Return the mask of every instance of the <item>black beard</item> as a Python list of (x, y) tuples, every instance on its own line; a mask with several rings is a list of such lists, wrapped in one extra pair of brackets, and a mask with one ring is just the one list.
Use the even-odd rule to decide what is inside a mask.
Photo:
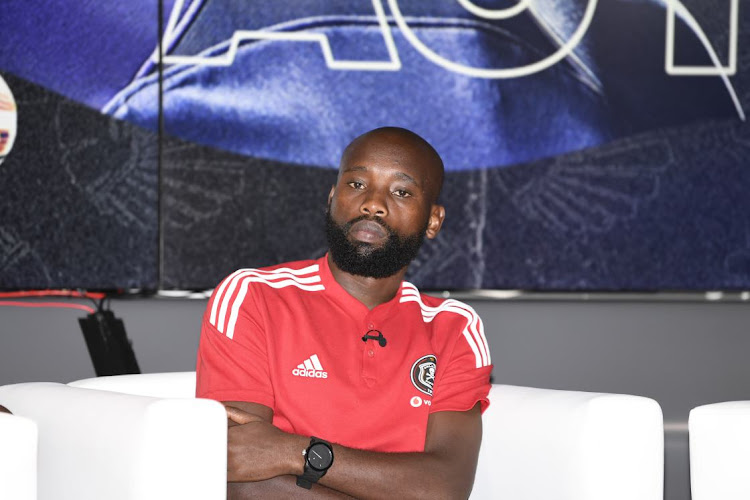
[[(406, 237), (400, 237), (397, 233), (378, 217), (361, 216), (341, 225), (337, 224), (332, 218), (329, 209), (326, 213), (326, 234), (332, 259), (335, 264), (342, 270), (353, 275), (375, 278), (385, 278), (395, 274), (408, 265), (416, 257), (423, 242), (425, 232), (427, 228), (427, 221), (422, 231)], [(388, 238), (382, 246), (378, 247), (366, 242), (351, 242), (348, 237), (351, 226), (362, 220), (371, 220), (381, 225), (388, 233)]]

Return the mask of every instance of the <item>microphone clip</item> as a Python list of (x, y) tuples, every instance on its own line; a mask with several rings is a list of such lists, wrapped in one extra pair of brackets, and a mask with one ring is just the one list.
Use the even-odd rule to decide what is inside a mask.
[[(387, 343), (386, 339), (380, 331), (376, 330), (369, 330), (362, 338), (363, 342), (367, 342), (367, 340), (376, 340), (381, 347), (385, 347)], [(377, 336), (369, 334), (372, 332), (377, 332)]]

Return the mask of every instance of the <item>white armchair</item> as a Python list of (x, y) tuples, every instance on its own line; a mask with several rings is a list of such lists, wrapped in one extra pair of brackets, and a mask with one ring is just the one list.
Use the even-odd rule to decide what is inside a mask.
[(689, 417), (690, 462), (691, 494), (693, 500), (746, 500), (750, 498), (750, 401), (733, 401), (700, 406), (691, 410)]
[(15, 415), (0, 412), (0, 498), (18, 500), (37, 500), (37, 455), (38, 433), (36, 424), (31, 420)]
[(494, 384), (490, 393), (490, 406), (483, 415), (483, 437), (472, 499), (554, 500), (663, 500), (663, 473), (664, 447), (663, 418), (660, 406), (654, 400), (636, 396), (541, 389)]
[[(493, 384), (490, 395), (491, 405), (483, 416), (483, 440), (472, 499), (617, 500), (655, 500), (663, 498), (663, 422), (660, 406), (654, 401), (643, 397), (537, 389)], [(95, 408), (109, 406), (107, 398), (124, 406), (112, 413), (132, 412), (133, 417), (116, 419), (126, 436), (115, 436), (99, 428), (108, 427), (105, 419), (90, 419), (78, 424), (72, 414), (85, 410), (79, 402), (67, 415), (65, 426), (75, 427), (64, 452), (58, 454), (59, 462), (72, 453), (77, 464), (91, 462), (83, 476), (89, 475), (92, 467), (107, 483), (110, 475), (120, 484), (130, 483), (134, 486), (118, 496), (102, 495), (105, 485), (93, 485), (100, 494), (89, 493), (85, 496), (43, 496), (40, 489), (40, 499), (149, 498), (224, 499), (224, 491), (215, 486), (211, 493), (175, 495), (149, 495), (160, 479), (157, 475), (137, 476), (132, 468), (143, 456), (132, 450), (151, 440), (148, 447), (160, 455), (160, 462), (168, 462), (167, 454), (182, 454), (175, 459), (200, 461), (191, 470), (196, 472), (182, 474), (179, 478), (194, 480), (226, 474), (226, 418), (223, 413), (209, 424), (190, 424), (210, 434), (222, 456), (191, 453), (190, 446), (176, 450), (172, 443), (159, 441), (159, 425), (169, 431), (171, 418), (151, 422), (149, 434), (140, 429), (147, 405), (189, 403), (190, 399), (175, 400), (170, 398), (192, 396), (195, 386), (195, 373), (185, 372), (96, 378), (72, 382), (67, 389), (74, 391), (67, 398), (97, 399), (91, 402)], [(72, 444), (84, 437), (88, 429), (96, 435), (98, 446), (83, 451)], [(24, 392), (56, 384), (23, 384), (0, 388), (0, 403), (5, 400), (8, 387)], [(62, 426), (48, 421), (40, 423), (43, 441), (45, 425), (55, 426), (48, 433), (63, 433)], [(106, 465), (113, 450), (119, 461), (116, 469)], [(122, 392), (105, 398), (101, 390)], [(149, 488), (135, 486), (139, 481), (149, 484)], [(180, 410), (188, 414), (192, 409), (185, 406)], [(46, 481), (43, 472), (40, 468), (40, 481)], [(60, 442), (63, 438), (58, 436), (50, 439)], [(58, 476), (55, 481), (66, 480)]]
[(27, 383), (0, 387), (0, 402), (16, 414), (33, 420), (39, 428), (38, 480), (38, 499), (43, 500), (71, 500), (220, 499), (226, 497), (226, 414), (222, 405), (214, 401), (199, 399), (154, 398), (74, 387), (56, 383)]

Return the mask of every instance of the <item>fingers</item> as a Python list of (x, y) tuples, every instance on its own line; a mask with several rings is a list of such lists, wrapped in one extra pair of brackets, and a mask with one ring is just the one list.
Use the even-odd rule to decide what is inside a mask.
[(228, 419), (237, 424), (246, 424), (252, 422), (258, 421), (262, 421), (263, 419), (256, 415), (247, 412), (232, 406), (225, 405), (225, 409), (227, 414)]

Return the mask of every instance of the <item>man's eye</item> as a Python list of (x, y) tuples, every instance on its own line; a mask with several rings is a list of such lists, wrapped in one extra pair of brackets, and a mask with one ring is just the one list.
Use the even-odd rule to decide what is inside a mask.
[(393, 193), (395, 196), (404, 198), (407, 197), (411, 196), (411, 193), (407, 192), (409, 191), (401, 190), (395, 190)]
[(352, 181), (347, 184), (351, 187), (358, 190), (364, 188), (364, 184), (360, 182), (354, 181)]

